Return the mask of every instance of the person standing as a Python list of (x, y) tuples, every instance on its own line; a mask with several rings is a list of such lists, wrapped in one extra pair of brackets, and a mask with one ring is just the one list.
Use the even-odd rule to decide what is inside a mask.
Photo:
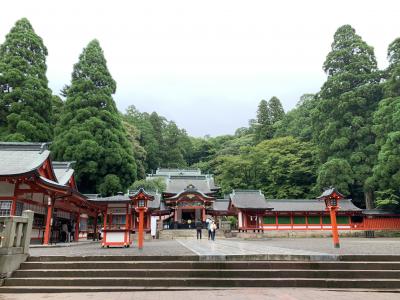
[(212, 221), (210, 220), (207, 224), (208, 235), (208, 239), (209, 241), (211, 237), (212, 239), (212, 233), (211, 229), (212, 225)]
[(211, 237), (212, 241), (215, 241), (215, 237), (217, 226), (215, 222), (213, 221), (211, 225)]
[(203, 225), (201, 221), (199, 219), (196, 223), (197, 239), (202, 239), (202, 231)]

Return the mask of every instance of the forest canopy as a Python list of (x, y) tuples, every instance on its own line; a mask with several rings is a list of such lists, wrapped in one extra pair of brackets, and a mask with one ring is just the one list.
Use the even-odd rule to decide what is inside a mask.
[(162, 183), (145, 181), (146, 174), (160, 167), (180, 168), (195, 167), (206, 173), (213, 173), (224, 194), (234, 189), (261, 189), (268, 198), (315, 198), (325, 187), (334, 186), (361, 207), (399, 207), (400, 185), (400, 38), (395, 39), (388, 47), (388, 67), (383, 70), (378, 69), (373, 47), (367, 44), (350, 25), (340, 26), (335, 33), (330, 50), (321, 66), (327, 77), (319, 91), (304, 91), (295, 108), (285, 113), (279, 97), (271, 95), (254, 107), (254, 116), (247, 127), (238, 128), (233, 135), (199, 138), (190, 136), (185, 130), (156, 112), (140, 112), (133, 103), (125, 112), (119, 112), (113, 98), (118, 86), (107, 67), (106, 56), (98, 40), (89, 41), (72, 68), (71, 79), (58, 94), (49, 89), (46, 75), (48, 51), (42, 38), (36, 34), (28, 19), (17, 20), (0, 47), (0, 141), (52, 142), (52, 153), (55, 160), (75, 161), (76, 179), (81, 192), (111, 195), (121, 191), (143, 187), (154, 190), (164, 190)]

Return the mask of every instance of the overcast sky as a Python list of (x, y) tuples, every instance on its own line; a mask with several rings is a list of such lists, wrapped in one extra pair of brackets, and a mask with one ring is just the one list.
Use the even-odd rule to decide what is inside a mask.
[(380, 69), (387, 65), (386, 56), (387, 45), (400, 35), (400, 0), (369, 1), (365, 0), (303, 1), (206, 0), (114, 1), (87, 0), (49, 1), (40, 0), (30, 1), (13, 0), (2, 6), (0, 17), (0, 44), (18, 18), (27, 17), (48, 48), (49, 54), (47, 61), (50, 87), (56, 95), (64, 84), (69, 84), (73, 65), (84, 47), (95, 37), (99, 40), (104, 51), (111, 74), (117, 82), (117, 93), (113, 96), (121, 112), (133, 104), (141, 111), (156, 112), (175, 122), (194, 136), (233, 134), (236, 128), (246, 126), (249, 118), (254, 118), (259, 101), (276, 96), (281, 100), (286, 111), (292, 109), (302, 94), (317, 92), (327, 77), (322, 70), (322, 65), (333, 40), (333, 34), (340, 25), (351, 24), (367, 43), (374, 47)]

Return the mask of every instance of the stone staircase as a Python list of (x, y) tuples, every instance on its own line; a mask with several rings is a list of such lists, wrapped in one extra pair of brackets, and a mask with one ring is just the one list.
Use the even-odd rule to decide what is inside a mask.
[(5, 279), (4, 286), (0, 287), (0, 293), (26, 293), (39, 292), (43, 293), (56, 292), (96, 292), (119, 291), (156, 290), (173, 290), (223, 288), (271, 287), (292, 287), (335, 288), (390, 289), (400, 289), (400, 257), (374, 256), (350, 256), (342, 257), (340, 261), (250, 261), (246, 260), (226, 261), (212, 261), (204, 259), (200, 256), (89, 256), (83, 257), (43, 256), (41, 257), (31, 257), (21, 265), (20, 269), (14, 272), (10, 278)]

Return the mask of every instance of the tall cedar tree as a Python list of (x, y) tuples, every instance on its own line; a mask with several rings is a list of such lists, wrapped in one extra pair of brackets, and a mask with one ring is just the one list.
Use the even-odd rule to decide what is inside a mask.
[(400, 37), (389, 45), (388, 58), (390, 64), (386, 71), (387, 80), (384, 85), (385, 97), (379, 104), (379, 108), (374, 115), (374, 131), (376, 135), (376, 145), (379, 150), (378, 159), (377, 163), (374, 168), (374, 181), (377, 192), (377, 203), (379, 206), (384, 205), (399, 205), (400, 194), (399, 190), (400, 182), (400, 93)]
[(276, 126), (275, 137), (292, 136), (298, 138), (303, 141), (312, 141), (312, 120), (311, 115), (312, 111), (316, 104), (315, 95), (313, 94), (305, 94), (301, 96), (301, 97), (295, 108), (285, 114), (285, 115), (281, 122)]
[(271, 122), (273, 125), (282, 120), (285, 114), (283, 107), (280, 101), (277, 97), (273, 96), (268, 102), (268, 105), (270, 114), (270, 118)]
[(37, 142), (50, 141), (52, 138), (52, 96), (51, 91), (48, 87), (48, 81), (46, 75), (47, 68), (46, 63), (47, 50), (42, 40), (34, 31), (33, 27), (27, 19), (25, 18), (19, 20), (7, 35), (4, 43), (0, 47), (0, 139), (11, 141), (24, 141)]
[(78, 185), (82, 192), (91, 193), (98, 191), (105, 195), (113, 194), (118, 189), (126, 189), (135, 179), (137, 171), (131, 145), (128, 140), (118, 112), (112, 97), (116, 90), (116, 85), (107, 68), (105, 57), (98, 41), (93, 39), (83, 51), (73, 69), (71, 84), (66, 90), (67, 97), (62, 116), (55, 131), (56, 136), (52, 148), (55, 159), (76, 161), (76, 165)]
[(347, 160), (351, 167), (354, 175), (354, 184), (350, 187), (352, 197), (360, 201), (364, 195), (367, 208), (373, 208), (373, 197), (372, 188), (368, 183), (376, 157), (376, 153), (374, 145), (374, 135), (372, 131), (372, 115), (381, 96), (381, 90), (379, 86), (380, 74), (377, 69), (373, 48), (366, 44), (350, 25), (344, 25), (337, 30), (334, 36), (334, 41), (332, 45), (332, 50), (328, 55), (323, 67), (324, 71), (328, 74), (328, 78), (322, 87), (318, 96), (318, 101), (312, 116), (313, 122), (314, 141), (319, 146), (322, 164), (330, 159), (337, 158)]
[(260, 142), (266, 139), (270, 139), (272, 137), (273, 133), (272, 134), (271, 120), (268, 102), (264, 99), (260, 101), (257, 112), (257, 125), (255, 133), (256, 142)]
[(261, 100), (257, 112), (257, 125), (255, 131), (255, 136), (256, 142), (260, 142), (268, 139), (272, 139), (275, 133), (275, 129), (274, 125), (278, 122), (282, 120), (285, 114), (281, 103), (279, 99), (274, 96), (269, 101)]

